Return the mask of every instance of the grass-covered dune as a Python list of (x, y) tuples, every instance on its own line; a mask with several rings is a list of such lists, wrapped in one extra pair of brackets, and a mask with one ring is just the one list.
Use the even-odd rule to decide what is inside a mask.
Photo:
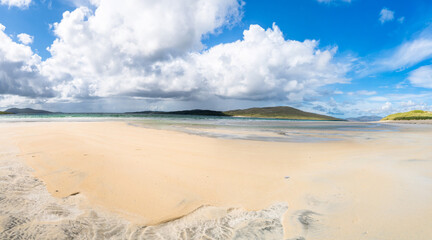
[(284, 106), (277, 107), (252, 108), (247, 109), (234, 110), (222, 112), (226, 115), (231, 116), (245, 117), (266, 118), (278, 118), (283, 119), (304, 120), (323, 120), (336, 121), (340, 121), (341, 119), (336, 118), (324, 115), (317, 114), (308, 112), (305, 112), (295, 108)]
[(431, 120), (432, 118), (432, 112), (428, 111), (418, 110), (415, 110), (411, 111), (402, 113), (398, 113), (392, 114), (382, 119), (381, 121), (390, 120)]

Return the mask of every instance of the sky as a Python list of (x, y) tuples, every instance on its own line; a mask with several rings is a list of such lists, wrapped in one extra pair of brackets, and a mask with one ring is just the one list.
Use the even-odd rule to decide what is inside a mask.
[(304, 110), (343, 118), (370, 115), (385, 116), (392, 113), (419, 109), (432, 111), (432, 1), (428, 0), (271, 0), (267, 1), (249, 0), (57, 0), (0, 0), (0, 111), (12, 107), (27, 107), (66, 112), (123, 112), (127, 111), (203, 109), (226, 110), (251, 107), (290, 106)]

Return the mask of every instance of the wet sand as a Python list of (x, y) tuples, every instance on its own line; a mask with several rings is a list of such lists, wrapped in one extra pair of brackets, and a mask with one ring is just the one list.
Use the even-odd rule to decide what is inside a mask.
[(432, 124), (432, 120), (387, 120), (383, 121), (379, 121), (385, 123), (402, 124)]
[[(171, 131), (142, 128), (119, 122), (39, 122), (35, 123), (1, 123), (3, 152), (16, 150), (3, 158), (16, 162), (23, 161), (23, 166), (11, 171), (23, 172), (26, 178), (40, 179), (40, 192), (49, 191), (42, 202), (34, 204), (44, 205), (51, 201), (69, 210), (71, 219), (92, 215), (88, 211), (96, 211), (101, 219), (117, 219), (110, 222), (113, 226), (128, 226), (124, 232), (131, 234), (142, 225), (160, 227), (181, 222), (178, 233), (187, 226), (198, 231), (196, 226), (204, 226), (204, 220), (213, 222), (220, 233), (223, 239), (234, 239), (238, 236), (257, 236), (262, 239), (283, 239), (314, 239), (432, 239), (432, 205), (432, 129), (408, 128), (402, 131), (390, 132), (374, 132), (371, 139), (345, 139), (340, 141), (305, 143), (270, 142), (211, 138)], [(232, 222), (242, 222), (242, 226), (225, 224), (228, 218)], [(262, 234), (267, 228), (270, 235)], [(0, 200), (1, 205), (6, 208), (6, 203)], [(10, 208), (4, 216), (13, 212)], [(69, 203), (74, 207), (65, 207)]]

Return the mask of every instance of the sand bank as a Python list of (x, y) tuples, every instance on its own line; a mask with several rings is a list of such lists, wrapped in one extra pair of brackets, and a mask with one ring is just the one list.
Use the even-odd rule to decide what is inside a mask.
[(184, 216), (205, 205), (226, 208), (239, 208), (251, 211), (264, 209), (280, 204), (288, 204), (288, 209), (283, 216), (284, 236), (288, 239), (300, 237), (314, 239), (431, 239), (432, 231), (429, 226), (432, 222), (432, 152), (432, 135), (430, 131), (409, 130), (398, 132), (385, 132), (375, 133), (375, 138), (368, 141), (349, 140), (315, 143), (284, 143), (210, 138), (169, 131), (148, 129), (131, 126), (120, 122), (96, 122), (90, 123), (53, 122), (49, 123), (10, 123), (0, 124), (0, 129), (11, 136), (12, 144), (19, 147), (20, 154), (35, 171), (33, 175), (45, 183), (50, 194), (62, 200), (75, 193), (84, 196), (91, 206), (108, 210), (136, 224), (155, 225)]
[(403, 124), (432, 124), (432, 120), (383, 120), (385, 121), (380, 121), (380, 122), (385, 123), (389, 123), (398, 124), (396, 123)]

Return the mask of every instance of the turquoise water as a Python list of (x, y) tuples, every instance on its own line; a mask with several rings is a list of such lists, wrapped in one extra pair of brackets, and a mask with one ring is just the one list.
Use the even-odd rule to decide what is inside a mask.
[(104, 121), (120, 121), (127, 122), (133, 126), (180, 131), (186, 133), (218, 138), (239, 139), (269, 141), (289, 141), (300, 142), (333, 141), (353, 137), (357, 138), (370, 139), (374, 138), (375, 133), (390, 131), (396, 131), (400, 128), (394, 125), (375, 123), (365, 123), (334, 121), (316, 121), (294, 120), (274, 119), (207, 116), (175, 115), (153, 114), (124, 114), (102, 113), (83, 113), (65, 114), (61, 114), (7, 115), (0, 115), (0, 122), (81, 122)]

